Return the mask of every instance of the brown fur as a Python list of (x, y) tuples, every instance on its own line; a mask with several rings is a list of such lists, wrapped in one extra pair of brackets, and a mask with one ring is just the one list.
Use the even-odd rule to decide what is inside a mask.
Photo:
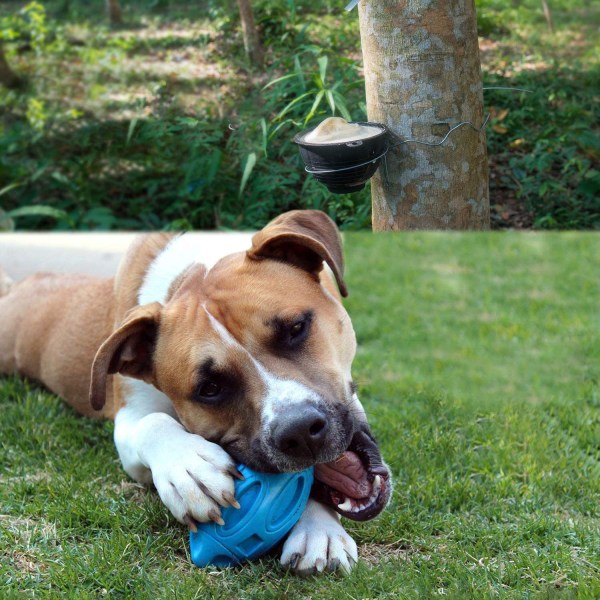
[(83, 275), (59, 274), (35, 274), (14, 285), (8, 294), (0, 298), (0, 374), (17, 372), (39, 381), (74, 407), (80, 413), (87, 416), (113, 418), (121, 404), (116, 401), (111, 384), (107, 387), (106, 402), (100, 411), (94, 410), (90, 404), (89, 395), (92, 363), (99, 346), (112, 332), (115, 324), (136, 301), (137, 290), (149, 265), (172, 237), (162, 234), (139, 237), (132, 245), (124, 259), (115, 279), (99, 279)]
[[(123, 393), (124, 380), (111, 375), (119, 374), (144, 380), (168, 395), (182, 423), (191, 432), (222, 444), (226, 449), (247, 459), (257, 438), (264, 386), (248, 353), (275, 376), (300, 382), (331, 401), (331, 410), (350, 401), (350, 366), (356, 347), (352, 326), (340, 303), (336, 288), (322, 269), (323, 260), (329, 265), (345, 295), (341, 242), (335, 225), (322, 213), (315, 211), (297, 211), (284, 214), (254, 236), (251, 250), (224, 258), (207, 273), (203, 266), (191, 267), (173, 281), (166, 303), (137, 306), (138, 293), (150, 264), (174, 236), (153, 234), (137, 239), (125, 256), (114, 280), (80, 276), (36, 275), (25, 280), (0, 301), (0, 373), (19, 372), (40, 381), (83, 414), (113, 418), (125, 400)], [(200, 369), (208, 361), (237, 379), (244, 393), (233, 405), (217, 408), (193, 400)], [(309, 311), (317, 314), (308, 344), (293, 361), (270, 350), (274, 319), (295, 319)], [(225, 344), (208, 322), (207, 309), (246, 350)], [(337, 454), (345, 449), (341, 422)]]

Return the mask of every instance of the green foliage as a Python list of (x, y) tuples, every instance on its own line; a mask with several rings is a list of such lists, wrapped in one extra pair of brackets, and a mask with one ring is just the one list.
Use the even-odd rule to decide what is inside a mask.
[(30, 2), (21, 10), (3, 17), (0, 20), (0, 39), (5, 41), (26, 40), (30, 43), (35, 52), (39, 55), (46, 49), (49, 31), (47, 25), (46, 12), (44, 6), (38, 2)]
[[(313, 4), (300, 0), (257, 0), (252, 3), (268, 56), (266, 73), (253, 72), (244, 55), (235, 1), (161, 2), (142, 0), (123, 3), (125, 28), (109, 30), (103, 1), (51, 0), (31, 3), (17, 11), (0, 6), (0, 36), (16, 71), (27, 78), (28, 87), (19, 91), (0, 89), (0, 189), (9, 189), (0, 198), (0, 206), (5, 212), (42, 205), (47, 212), (17, 217), (19, 228), (49, 229), (257, 228), (284, 209), (310, 207), (325, 210), (345, 229), (370, 227), (370, 189), (347, 196), (335, 196), (305, 174), (292, 136), (333, 114), (360, 121), (366, 117), (357, 13), (345, 14), (342, 6), (331, 2)], [(579, 26), (585, 39), (589, 7), (576, 8), (571, 0), (552, 1), (558, 31), (563, 23), (576, 23), (568, 37), (544, 38), (545, 24), (538, 0), (516, 4), (505, 0), (478, 0), (481, 31), (502, 41), (485, 68), (485, 83), (532, 88), (534, 95), (486, 92), (486, 104), (497, 112), (488, 131), (493, 188), (501, 205), (506, 195), (531, 215), (536, 228), (597, 228), (598, 149), (591, 123), (597, 122), (597, 73), (591, 49), (580, 52), (591, 67), (570, 59), (575, 48), (588, 48), (577, 36)], [(509, 113), (501, 122), (498, 117), (506, 107)], [(565, 54), (571, 66), (564, 68)], [(539, 51), (530, 56), (531, 45)]]
[[(20, 228), (132, 229), (257, 227), (288, 208), (314, 207), (324, 209), (345, 228), (369, 226), (368, 193), (357, 194), (359, 200), (334, 196), (305, 177), (296, 147), (290, 141), (292, 134), (330, 114), (349, 114), (346, 97), (352, 93), (354, 106), (361, 97), (355, 63), (311, 44), (300, 43), (289, 57), (283, 54), (270, 68), (272, 84), (253, 90), (238, 104), (242, 122), (230, 127), (230, 120), (216, 116), (210, 105), (188, 115), (177, 99), (177, 83), (166, 77), (146, 86), (153, 94), (127, 107), (137, 115), (126, 120), (94, 117), (86, 103), (49, 102), (43, 80), (32, 79), (33, 88), (24, 95), (0, 92), (0, 106), (4, 104), (4, 133), (0, 138), (0, 183), (10, 188), (0, 201), (4, 210), (9, 212), (23, 206), (47, 206), (46, 212), (32, 211), (18, 219)], [(85, 64), (89, 98), (101, 98), (119, 76), (119, 63), (141, 53), (178, 51), (182, 40), (175, 37), (146, 38), (133, 35), (113, 35), (99, 28), (84, 44), (46, 47), (39, 63), (51, 71), (61, 65), (68, 53), (75, 64)], [(227, 27), (222, 5), (211, 9), (225, 31)], [(204, 33), (191, 39), (201, 48), (211, 41)], [(57, 39), (62, 31), (55, 22), (50, 22), (50, 37)], [(299, 88), (304, 89), (301, 101), (292, 102)], [(138, 82), (128, 73), (125, 85), (134, 85)], [(292, 78), (280, 77), (281, 72), (292, 68)], [(285, 42), (301, 39), (295, 34)]]
[(514, 191), (533, 215), (535, 227), (546, 229), (600, 229), (600, 139), (589, 125), (600, 121), (600, 110), (596, 99), (600, 91), (600, 68), (596, 67), (586, 72), (566, 68), (549, 70), (534, 74), (523, 72), (509, 79), (497, 77), (488, 82), (493, 85), (510, 85), (531, 90), (530, 94), (513, 94), (496, 91), (487, 92), (486, 101), (496, 107), (501, 107), (503, 118), (488, 130), (488, 142), (490, 153), (498, 157), (500, 178), (494, 185)]
[[(321, 53), (319, 49), (312, 47), (305, 51), (317, 54), (318, 72), (307, 80), (307, 76), (301, 64), (301, 54), (294, 55), (294, 68), (293, 72), (278, 78), (268, 83), (264, 88), (265, 92), (269, 87), (276, 86), (276, 91), (274, 97), (267, 97), (267, 106), (275, 104), (281, 98), (293, 98), (273, 117), (273, 122), (283, 125), (290, 123), (305, 128), (314, 121), (317, 114), (322, 120), (323, 112), (321, 106), (327, 103), (333, 117), (338, 113), (347, 120), (353, 120), (344, 97), (339, 88), (344, 85), (345, 81), (342, 77), (332, 82), (328, 82), (327, 71), (330, 57)], [(352, 61), (345, 61), (347, 67), (346, 72), (355, 70), (356, 66)], [(344, 89), (349, 90), (350, 85)]]

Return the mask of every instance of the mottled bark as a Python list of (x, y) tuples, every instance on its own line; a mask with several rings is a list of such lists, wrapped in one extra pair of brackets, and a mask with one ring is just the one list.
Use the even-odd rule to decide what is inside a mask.
[(120, 5), (118, 0), (106, 0), (106, 6), (107, 12), (109, 19), (111, 25), (118, 25), (122, 24), (122, 14)]
[[(484, 117), (476, 18), (473, 0), (362, 0), (359, 5), (360, 28), (364, 62), (368, 115), (369, 120), (383, 123), (400, 138), (439, 142), (452, 126), (462, 121), (470, 121), (479, 127)], [(485, 133), (462, 127), (452, 133), (443, 146), (432, 147), (410, 143), (397, 146), (387, 153), (387, 170), (381, 167), (372, 180), (373, 230), (424, 229), (489, 229), (488, 165)]]
[(264, 53), (257, 29), (255, 24), (254, 17), (250, 0), (237, 0), (242, 27), (244, 45), (247, 56), (254, 65), (259, 68), (263, 68), (264, 58)]
[(21, 80), (12, 70), (8, 63), (5, 55), (3, 46), (0, 40), (0, 84), (8, 88), (17, 88), (21, 84)]

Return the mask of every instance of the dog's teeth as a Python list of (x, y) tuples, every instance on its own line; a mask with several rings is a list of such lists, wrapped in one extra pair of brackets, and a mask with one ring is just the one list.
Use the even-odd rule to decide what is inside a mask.
[(381, 487), (381, 477), (380, 475), (376, 475), (374, 479), (372, 489), (373, 489), (373, 493), (374, 495), (376, 491), (377, 493)]
[(347, 498), (346, 498), (344, 502), (338, 505), (338, 509), (339, 509), (346, 512), (353, 509), (352, 504), (351, 499)]

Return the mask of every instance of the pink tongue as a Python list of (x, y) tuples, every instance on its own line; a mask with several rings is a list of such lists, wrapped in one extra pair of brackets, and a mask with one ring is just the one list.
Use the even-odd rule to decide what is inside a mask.
[(354, 452), (346, 451), (335, 461), (329, 463), (316, 465), (314, 472), (315, 478), (347, 496), (351, 498), (359, 499), (369, 497), (371, 490), (371, 484), (368, 479), (367, 472), (364, 468), (360, 459)]

